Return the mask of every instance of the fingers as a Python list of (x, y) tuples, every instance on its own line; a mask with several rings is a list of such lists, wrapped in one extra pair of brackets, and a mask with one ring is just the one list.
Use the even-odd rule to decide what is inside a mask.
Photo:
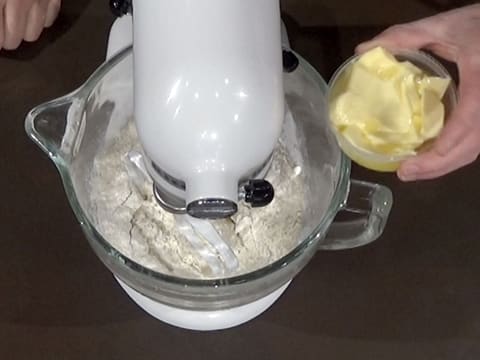
[(397, 173), (401, 180), (408, 181), (436, 178), (469, 164), (477, 158), (480, 152), (480, 104), (478, 100), (480, 96), (480, 90), (477, 86), (480, 82), (480, 69), (477, 65), (475, 58), (471, 57), (460, 58), (459, 64), (460, 74), (460, 99), (458, 104), (447, 121), (445, 127), (431, 150), (404, 162)]
[(44, 28), (49, 27), (53, 24), (59, 13), (61, 5), (61, 0), (14, 0), (12, 1), (7, 1), (4, 6), (0, 8), (0, 49), (4, 48), (8, 50), (16, 49), (23, 40), (28, 41), (37, 41)]
[(479, 101), (480, 95), (480, 67), (474, 62), (472, 62), (472, 58), (461, 58), (458, 65), (460, 77), (459, 96), (459, 102), (453, 111), (435, 145), (436, 150), (439, 154), (444, 155), (448, 154), (454, 148), (458, 146), (470, 133), (475, 132), (480, 133), (480, 105)]
[(436, 178), (462, 167), (474, 161), (480, 153), (480, 104), (478, 100), (480, 96), (480, 89), (478, 85), (480, 81), (480, 70), (474, 57), (464, 57), (459, 60), (460, 82), (460, 97), (459, 102), (449, 118), (442, 132), (431, 150), (425, 153), (404, 162), (398, 171), (398, 175), (402, 180), (407, 181)]
[(460, 168), (471, 163), (477, 159), (480, 152), (480, 133), (472, 133), (467, 137), (461, 143), (450, 152), (446, 154), (440, 154), (434, 149), (404, 162), (397, 172), (400, 179), (406, 181), (423, 180), (437, 178)]
[(27, 41), (35, 41), (38, 39), (44, 28), (49, 27), (53, 24), (59, 13), (61, 4), (61, 0), (39, 0), (34, 2), (30, 10), (25, 33), (24, 40)]
[(4, 41), (3, 48), (8, 49), (16, 49), (20, 44), (22, 42), (25, 31), (28, 12), (30, 7), (25, 5), (28, 4), (23, 0), (16, 0), (7, 2), (4, 10)]
[(52, 26), (58, 15), (61, 7), (61, 0), (49, 0), (49, 1), (46, 14), (45, 22), (44, 26), (48, 28), (48, 27)]
[(24, 38), (25, 41), (31, 42), (36, 41), (39, 37), (45, 25), (46, 17), (46, 4), (36, 1), (32, 6), (29, 12)]

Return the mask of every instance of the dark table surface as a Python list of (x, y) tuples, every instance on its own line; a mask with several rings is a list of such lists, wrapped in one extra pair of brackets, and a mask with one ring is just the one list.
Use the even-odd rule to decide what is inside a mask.
[[(67, 202), (58, 174), (50, 161), (26, 136), (23, 127), (24, 116), (32, 107), (66, 93), (79, 86), (103, 60), (111, 17), (105, 1), (66, 1), (60, 19), (37, 43), (23, 45), (18, 51), (0, 54), (0, 195), (0, 223), (2, 227), (0, 246), (0, 359), (337, 359), (480, 359), (480, 199), (478, 195), (480, 168), (478, 163), (438, 180), (403, 185), (393, 174), (379, 174), (353, 167), (353, 177), (385, 184), (393, 190), (395, 202), (387, 228), (381, 239), (369, 246), (349, 251), (318, 253), (274, 306), (254, 321), (231, 330), (211, 333), (197, 333), (171, 327), (151, 318), (129, 300), (89, 247)], [(367, 1), (360, 7), (357, 2), (313, 1), (284, 1), (285, 17), (295, 49), (302, 54), (327, 78), (342, 61), (351, 54), (356, 43), (372, 36), (391, 23), (411, 20), (436, 13), (460, 3), (449, 1), (393, 1), (378, 8), (379, 1)], [(353, 14), (347, 4), (357, 4)]]

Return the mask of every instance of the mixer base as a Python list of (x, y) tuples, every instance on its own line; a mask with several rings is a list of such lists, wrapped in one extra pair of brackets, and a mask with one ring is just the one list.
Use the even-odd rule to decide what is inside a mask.
[(241, 325), (255, 318), (265, 311), (280, 297), (290, 284), (290, 281), (272, 293), (254, 302), (233, 308), (223, 310), (211, 311), (203, 311), (187, 310), (165, 305), (144, 296), (127, 285), (119, 278), (115, 277), (119, 284), (134, 302), (150, 315), (159, 320), (174, 326), (191, 330), (204, 331), (212, 331), (226, 329)]

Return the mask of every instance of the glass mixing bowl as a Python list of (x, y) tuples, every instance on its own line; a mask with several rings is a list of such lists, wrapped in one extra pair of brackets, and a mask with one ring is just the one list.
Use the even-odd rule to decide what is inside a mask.
[[(422, 51), (404, 50), (398, 50), (393, 54), (398, 61), (408, 61), (420, 68), (427, 76), (435, 76), (447, 79), (451, 81), (442, 100), (445, 111), (445, 118), (447, 121), (457, 103), (457, 94), (456, 87), (449, 73), (440, 62), (428, 54)], [(352, 143), (344, 136), (332, 125), (332, 129), (342, 150), (355, 162), (359, 165), (372, 170), (383, 172), (392, 172), (397, 170), (402, 162), (413, 155), (392, 155), (373, 152), (359, 147)], [(339, 94), (339, 88), (344, 87), (345, 79), (354, 63), (358, 61), (361, 55), (355, 55), (348, 59), (340, 66), (332, 77), (329, 83), (329, 102)], [(432, 139), (423, 144), (415, 150), (419, 153), (430, 147), (434, 140)]]
[[(113, 248), (98, 230), (98, 221), (93, 214), (88, 194), (89, 188), (88, 180), (95, 156), (119, 131), (133, 116), (132, 48), (127, 48), (106, 62), (77, 90), (70, 94), (39, 106), (29, 113), (26, 120), (26, 131), (34, 141), (55, 163), (61, 175), (69, 202), (93, 250), (114, 275), (128, 286), (149, 299), (176, 308), (200, 311), (228, 309), (251, 303), (267, 296), (289, 283), (319, 249), (341, 249), (357, 247), (371, 242), (379, 237), (385, 226), (391, 206), (392, 198), (390, 190), (381, 185), (350, 180), (350, 161), (343, 155), (329, 127), (326, 97), (327, 87), (320, 75), (306, 62), (299, 57), (300, 65), (293, 73), (285, 74), (285, 95), (288, 106), (295, 119), (298, 130), (304, 140), (303, 153), (305, 160), (305, 180), (308, 190), (304, 200), (306, 209), (303, 230), (297, 246), (286, 255), (267, 266), (239, 276), (207, 280), (187, 279), (156, 272), (144, 267)], [(332, 223), (338, 211), (346, 211), (356, 215), (347, 221)]]

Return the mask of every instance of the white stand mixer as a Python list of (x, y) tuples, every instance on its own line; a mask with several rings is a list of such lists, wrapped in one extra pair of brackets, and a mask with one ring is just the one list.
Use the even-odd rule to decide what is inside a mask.
[[(350, 179), (350, 162), (342, 152), (330, 128), (328, 112), (328, 85), (310, 64), (288, 49), (288, 41), (284, 41), (282, 53), (279, 0), (133, 0), (112, 0), (111, 5), (122, 17), (113, 25), (108, 48), (108, 60), (76, 91), (37, 106), (28, 113), (24, 124), (27, 134), (54, 162), (61, 176), (67, 197), (91, 247), (127, 293), (142, 309), (164, 322), (184, 328), (199, 330), (219, 330), (245, 323), (265, 311), (285, 290), (294, 277), (304, 268), (318, 250), (350, 249), (371, 243), (383, 233), (392, 204), (392, 192), (382, 185)], [(249, 238), (249, 247), (241, 238), (242, 229), (251, 232), (258, 224), (265, 232)], [(176, 270), (178, 265), (197, 268), (201, 278)], [(336, 214), (344, 211), (355, 214), (354, 219), (335, 222)], [(154, 256), (153, 262), (167, 261), (157, 269), (139, 259)], [(277, 188), (275, 203), (267, 206), (274, 196), (272, 185), (264, 180), (264, 174)], [(181, 245), (171, 233), (168, 226), (181, 234)], [(181, 214), (167, 213), (157, 207), (156, 200), (167, 209)], [(240, 263), (237, 253), (242, 255), (242, 272), (234, 273)], [(281, 166), (277, 160), (285, 149), (284, 157)], [(118, 147), (105, 158), (105, 150)], [(235, 213), (225, 220), (204, 220), (222, 218)]]
[[(289, 48), (285, 30), (281, 26), (279, 0), (210, 0), (206, 1), (168, 0), (143, 0), (133, 1), (111, 1), (112, 8), (120, 17), (113, 24), (108, 42), (107, 59), (133, 43), (135, 118), (138, 132), (147, 160), (145, 165), (155, 184), (154, 192), (161, 206), (175, 213), (186, 213), (197, 218), (220, 218), (230, 216), (236, 212), (239, 199), (247, 200), (253, 206), (266, 206), (273, 198), (273, 188), (265, 181), (261, 180), (268, 168), (270, 158), (281, 132), (285, 114), (283, 83), (283, 67), (288, 60), (289, 53), (282, 54), (282, 47)], [(289, 282), (266, 297), (240, 307), (217, 311), (194, 311), (175, 308), (154, 301), (137, 292), (117, 278), (121, 286), (138, 305), (151, 315), (172, 325), (197, 330), (214, 330), (227, 328), (247, 322), (267, 309), (288, 288)]]
[[(238, 200), (244, 200), (254, 207), (268, 205), (274, 197), (272, 185), (262, 179), (268, 167), (271, 156), (281, 132), (285, 113), (284, 102), (280, 9), (279, 0), (237, 0), (233, 1), (215, 0), (202, 1), (168, 0), (117, 1), (111, 4), (120, 13), (133, 12), (134, 95), (136, 125), (146, 159), (146, 167), (155, 184), (154, 191), (158, 202), (170, 212), (187, 213), (192, 217), (212, 219), (228, 217), (236, 213)], [(116, 25), (111, 30), (128, 32), (125, 20)], [(111, 37), (117, 39), (122, 36), (112, 33)]]

